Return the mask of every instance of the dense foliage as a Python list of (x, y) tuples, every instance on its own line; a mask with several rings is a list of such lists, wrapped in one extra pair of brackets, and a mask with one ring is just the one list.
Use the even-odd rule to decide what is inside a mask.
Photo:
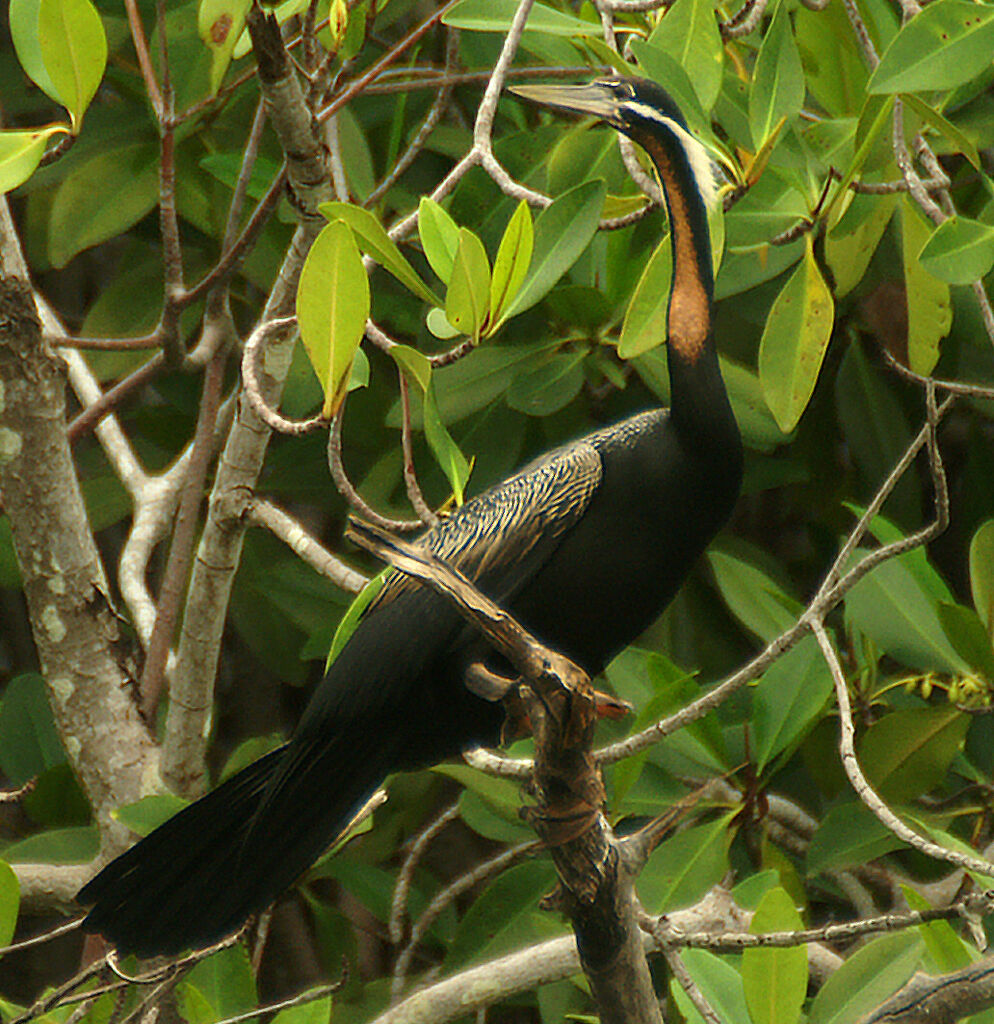
[[(656, 626), (608, 667), (604, 685), (635, 706), (632, 717), (603, 727), (604, 744), (640, 730), (699, 697), (796, 624), (854, 525), (904, 453), (918, 448), (842, 569), (948, 513), (948, 526), (933, 540), (881, 563), (818, 609), (847, 680), (859, 760), (873, 788), (913, 831), (946, 849), (984, 852), (994, 838), (991, 774), (994, 769), (994, 322), (984, 290), (994, 263), (994, 6), (965, 0), (772, 3), (551, 3), (533, 7), (507, 81), (612, 67), (663, 83), (727, 179), (711, 221), (717, 271), (716, 346), (747, 451), (745, 489), (733, 519)], [(341, 410), (341, 463), (367, 507), (405, 521), (482, 490), (547, 448), (668, 398), (664, 340), (670, 261), (664, 212), (646, 204), (612, 132), (540, 113), (505, 94), (494, 107), (480, 101), (519, 6), (511, 0), (461, 0), (321, 125), (335, 189), (315, 202), (323, 219), (301, 273), (296, 308), (303, 343), (293, 348), (279, 410), (292, 419)], [(241, 0), (144, 2), (10, 0), (11, 46), (0, 53), (0, 171), (35, 286), (63, 324), (46, 333), (85, 353), (71, 416), (96, 400), (78, 386), (87, 369), (103, 388), (134, 380), (111, 409), (147, 476), (131, 481), (84, 417), (69, 428), (82, 492), (139, 675), (155, 622), (114, 572), (160, 472), (171, 495), (139, 573), (158, 594), (184, 471), (171, 472), (198, 430), (219, 437), (194, 488), (210, 492), (238, 386), (236, 348), (274, 311), (272, 290), (306, 198), (273, 183), (285, 161), (276, 134), (265, 126)], [(726, 782), (690, 807), (644, 868), (638, 893), (648, 915), (693, 905), (723, 880), (759, 931), (785, 930), (949, 905), (961, 890), (992, 883), (912, 850), (873, 814), (843, 772), (831, 663), (815, 636), (801, 630), (789, 650), (704, 718), (606, 769), (610, 820), (631, 829), (713, 777)], [(174, 988), (178, 1013), (189, 1024), (212, 1022), (337, 975), (344, 956), (351, 972), (332, 1009), (335, 1022), (374, 1020), (390, 1001), (392, 963), (424, 982), (564, 932), (565, 924), (537, 904), (556, 879), (545, 856), (517, 853), (428, 902), (505, 848), (531, 840), (517, 783), (462, 763), (393, 779), (371, 828), (310, 872), (264, 933), (198, 964)], [(52, 901), (33, 889), (18, 866), (89, 863), (107, 838), (69, 764), (79, 755), (57, 729), (31, 638), (49, 625), (29, 617), (8, 518), (0, 515), (0, 768), (6, 788), (34, 787), (1, 811), (0, 945), (53, 924)], [(352, 597), (264, 529), (247, 529), (228, 606), (215, 690), (209, 753), (214, 779), (259, 755), (292, 726)], [(953, 972), (980, 956), (966, 925), (941, 921), (833, 949), (846, 959), (810, 976), (801, 949), (683, 952), (686, 969), (727, 1024), (855, 1021), (920, 971)], [(427, 2), (287, 0), (274, 9), (311, 83), (307, 97), (319, 112), (434, 11)], [(327, 429), (273, 437), (255, 488), (368, 576), (379, 568), (340, 542), (351, 493), (328, 473)], [(73, 972), (79, 941), (66, 939), (59, 955), (28, 950), (0, 961), (0, 1007), (12, 1013)], [(496, 1000), (488, 1020), (552, 1021), (593, 1012), (580, 975)], [(926, 380), (931, 378), (968, 383), (937, 427), (943, 465), (925, 452)], [(116, 818), (140, 834), (177, 808), (175, 795), (125, 801)], [(97, 999), (83, 1019), (121, 1021), (145, 993)], [(700, 1017), (663, 966), (658, 979), (674, 1020)], [(287, 342), (256, 335), (253, 361), (275, 376)], [(440, 837), (401, 872), (412, 836), (444, 812)], [(250, 243), (228, 279), (211, 271), (247, 224)], [(328, 998), (281, 1013), (280, 1024), (327, 1019)], [(222, 396), (219, 414), (204, 417), (212, 371)], [(150, 35), (140, 61), (133, 38), (141, 21)], [(165, 736), (168, 695), (158, 703), (158, 733)], [(399, 878), (407, 911), (390, 910)], [(417, 227), (385, 233), (417, 210)], [(187, 670), (182, 649), (166, 675)], [(66, 1022), (71, 1004), (45, 1015)]]

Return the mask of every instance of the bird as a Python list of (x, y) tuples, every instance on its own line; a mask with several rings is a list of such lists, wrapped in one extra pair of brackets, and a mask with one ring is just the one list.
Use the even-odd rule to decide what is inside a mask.
[[(712, 327), (713, 271), (706, 210), (717, 194), (712, 162), (664, 88), (648, 79), (612, 76), (581, 84), (534, 84), (514, 88), (517, 97), (563, 112), (592, 116), (639, 144), (656, 169), (668, 212), (674, 263), (665, 330), (672, 399), (669, 408), (651, 408), (559, 447), (467, 502), (421, 535), (417, 542), (454, 566), (548, 646), (569, 657), (594, 678), (617, 652), (635, 640), (667, 606), (709, 542), (729, 519), (741, 487), (743, 454), (740, 436), (719, 368)], [(100, 934), (122, 954), (169, 955), (208, 945), (235, 931), (279, 896), (325, 851), (388, 774), (438, 763), (471, 747), (497, 744), (505, 716), (493, 690), (515, 673), (445, 599), (394, 570), (318, 686), (289, 740), (178, 813), (100, 871), (78, 894), (79, 904), (91, 906), (82, 928)]]

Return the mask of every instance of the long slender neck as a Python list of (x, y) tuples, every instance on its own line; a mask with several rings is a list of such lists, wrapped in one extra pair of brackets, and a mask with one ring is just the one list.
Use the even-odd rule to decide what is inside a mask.
[(694, 181), (685, 150), (676, 140), (660, 129), (637, 138), (656, 166), (666, 198), (672, 240), (673, 274), (668, 310), (668, 363), (671, 381), (671, 415), (676, 426), (706, 437), (727, 438), (735, 428), (720, 372), (712, 337), (713, 270), (706, 208)]

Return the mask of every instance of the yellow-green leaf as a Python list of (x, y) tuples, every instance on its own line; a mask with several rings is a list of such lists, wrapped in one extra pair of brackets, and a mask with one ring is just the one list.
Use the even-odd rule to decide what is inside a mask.
[(330, 221), (338, 219), (348, 224), (364, 251), (422, 300), (436, 306), (442, 306), (441, 299), (425, 285), (373, 214), (368, 210), (350, 203), (330, 202), (320, 204), (319, 211)]
[(339, 622), (334, 635), (326, 663), (326, 671), (336, 659), (355, 630), (362, 616), (371, 602), (376, 598), (393, 569), (388, 566), (371, 578), (353, 600)]
[(919, 212), (912, 201), (905, 196), (902, 200), (902, 251), (904, 267), (908, 321), (908, 363), (913, 372), (928, 375), (934, 367), (939, 357), (939, 341), (949, 333), (952, 322), (952, 312), (949, 286), (926, 270), (919, 259), (919, 255), (929, 238), (931, 230), (929, 224)]
[(959, 215), (950, 217), (937, 227), (919, 254), (919, 260), (927, 271), (942, 280), (952, 284), (969, 284), (986, 276), (994, 265), (994, 227)]
[(435, 459), (449, 481), (457, 504), (463, 504), (465, 487), (471, 471), (471, 466), (449, 433), (442, 420), (435, 397), (431, 365), (427, 357), (410, 346), (396, 345), (390, 349), (390, 353), (409, 381), (419, 389), (423, 399), (423, 425), (426, 439)]
[(980, 158), (975, 145), (964, 133), (937, 110), (927, 104), (919, 97), (911, 93), (904, 93), (900, 96), (904, 103), (916, 113), (928, 124), (946, 138), (953, 146), (956, 152), (962, 153), (977, 171), (981, 170)]
[(670, 238), (668, 233), (659, 243), (644, 268), (633, 294), (624, 318), (618, 346), (618, 356), (623, 359), (631, 359), (648, 351), (665, 342), (667, 335), (667, 315), (672, 274), (672, 255)]
[(785, 117), (789, 121), (799, 113), (805, 93), (804, 75), (788, 12), (788, 4), (782, 0), (764, 37), (757, 57), (749, 99), (749, 120), (753, 143), (758, 149), (772, 133), (780, 120)]
[(11, 867), (4, 861), (0, 861), (0, 947), (8, 945), (13, 937), (17, 920), (20, 897), (20, 892), (18, 879)]
[(426, 392), (431, 380), (432, 368), (429, 359), (422, 353), (410, 346), (398, 344), (391, 347), (389, 354), (412, 382), (416, 384), (422, 393)]
[(501, 240), (494, 264), (490, 295), (490, 314), (487, 334), (493, 333), (501, 323), (507, 310), (520, 289), (529, 270), (533, 248), (533, 225), (530, 211), (526, 202), (522, 199), (509, 221)]
[(335, 221), (324, 228), (315, 240), (302, 268), (297, 293), (297, 315), (301, 338), (324, 392), (323, 416), (331, 418), (339, 408), (347, 390), (352, 363), (363, 334), (370, 307), (368, 279), (354, 238), (348, 225), (341, 221)]
[(760, 381), (765, 399), (781, 430), (788, 433), (796, 426), (812, 395), (832, 330), (834, 315), (833, 299), (814, 257), (811, 235), (809, 233), (804, 257), (779, 294), (769, 314), (760, 343), (759, 360)]
[(488, 315), (491, 278), (489, 264), (482, 240), (467, 228), (459, 228), (459, 240), (446, 297), (445, 309), (448, 320), (457, 330), (477, 340)]
[(459, 230), (454, 220), (440, 205), (427, 197), (422, 197), (419, 205), (418, 222), (418, 232), (427, 259), (434, 272), (443, 283), (448, 285), (459, 240)]
[(712, 0), (677, 0), (666, 12), (648, 38), (650, 44), (671, 56), (688, 74), (703, 108), (708, 111), (713, 107), (721, 91), (724, 51)]
[(198, 12), (198, 34), (211, 53), (210, 88), (215, 93), (223, 80), (237, 43), (242, 33), (247, 12), (252, 0), (201, 0)]
[[(806, 995), (808, 976), (807, 954), (804, 946), (748, 948), (742, 952), (742, 981), (752, 1024), (796, 1024)], [(758, 905), (749, 929), (751, 934), (803, 929), (803, 922), (788, 893), (779, 886), (767, 891)]]
[(38, 11), (38, 40), (42, 60), (59, 100), (69, 112), (74, 133), (78, 132), (81, 120), (102, 79), (107, 57), (107, 40), (99, 14), (89, 0), (40, 0)]
[(19, 186), (33, 174), (45, 152), (48, 140), (56, 133), (69, 133), (66, 125), (52, 125), (39, 129), (0, 131), (0, 195)]
[(969, 562), (971, 591), (975, 609), (987, 628), (988, 634), (994, 638), (994, 519), (989, 519), (978, 528), (971, 541), (969, 552)]
[(41, 53), (39, 35), (39, 14), (40, 0), (9, 0), (9, 24), (11, 37), (17, 56), (22, 68), (31, 80), (52, 99), (59, 103), (59, 96), (47, 70)]

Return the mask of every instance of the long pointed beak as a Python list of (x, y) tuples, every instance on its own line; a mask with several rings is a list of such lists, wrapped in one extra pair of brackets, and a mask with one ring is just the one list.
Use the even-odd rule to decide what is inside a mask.
[(593, 115), (611, 123), (616, 118), (618, 103), (613, 91), (602, 83), (595, 82), (581, 85), (547, 84), (520, 85), (507, 88), (509, 92), (524, 99), (547, 106), (576, 113)]

